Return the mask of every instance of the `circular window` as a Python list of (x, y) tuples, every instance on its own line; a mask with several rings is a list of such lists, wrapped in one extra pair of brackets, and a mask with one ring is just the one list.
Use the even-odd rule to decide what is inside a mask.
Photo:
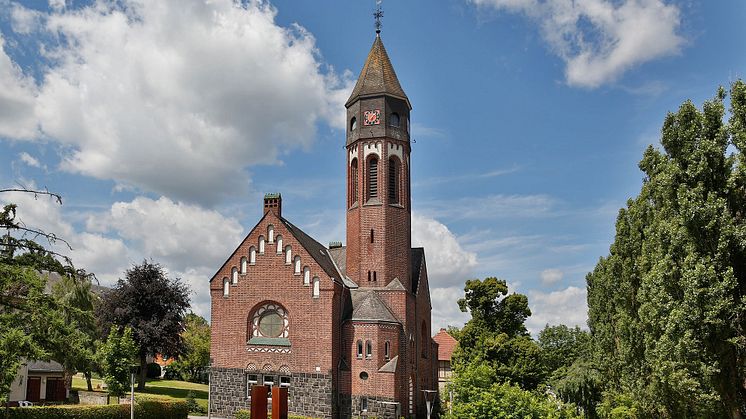
[(279, 337), (284, 329), (284, 322), (282, 317), (275, 311), (271, 311), (266, 313), (262, 315), (259, 321), (259, 329), (262, 335), (266, 337)]
[(368, 378), (369, 377), (367, 372), (364, 371), (360, 373), (360, 378), (363, 380), (367, 380)]

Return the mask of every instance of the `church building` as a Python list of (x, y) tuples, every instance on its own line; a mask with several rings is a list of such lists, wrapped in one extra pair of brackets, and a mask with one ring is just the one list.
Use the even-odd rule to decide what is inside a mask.
[(438, 345), (431, 337), (431, 304), (424, 248), (411, 248), (410, 143), (410, 101), (401, 87), (378, 32), (347, 105), (347, 123), (344, 162), (346, 166), (346, 246), (336, 242), (324, 247), (283, 216), (281, 194), (266, 194), (262, 218), (210, 280), (212, 327), (210, 389), (211, 413), (221, 417), (232, 417), (238, 410), (251, 408), (250, 387), (256, 385), (288, 387), (290, 413), (309, 417), (342, 418), (369, 416), (380, 418), (426, 418), (426, 399), (432, 401), (438, 389)]

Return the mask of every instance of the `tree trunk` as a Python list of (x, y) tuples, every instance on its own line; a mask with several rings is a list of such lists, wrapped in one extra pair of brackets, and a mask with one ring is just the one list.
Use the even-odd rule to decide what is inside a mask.
[(140, 357), (140, 374), (138, 384), (138, 391), (143, 391), (145, 390), (145, 386), (147, 370), (147, 363), (146, 354), (141, 354)]
[(88, 372), (84, 372), (85, 380), (86, 378), (87, 387), (88, 391), (93, 391), (92, 384), (92, 374), (89, 370)]

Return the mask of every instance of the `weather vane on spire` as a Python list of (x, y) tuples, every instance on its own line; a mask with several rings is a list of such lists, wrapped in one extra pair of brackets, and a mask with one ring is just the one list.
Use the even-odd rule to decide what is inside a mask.
[(383, 18), (384, 14), (381, 6), (382, 0), (376, 0), (376, 9), (373, 15), (375, 19), (375, 23), (376, 33), (380, 34), (382, 25), (381, 20)]

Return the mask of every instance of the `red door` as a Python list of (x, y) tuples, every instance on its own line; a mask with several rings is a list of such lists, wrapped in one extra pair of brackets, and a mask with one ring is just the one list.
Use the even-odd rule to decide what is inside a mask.
[(36, 403), (40, 402), (40, 395), (41, 377), (28, 377), (27, 385), (26, 400)]
[(49, 377), (47, 380), (46, 390), (46, 394), (45, 401), (64, 401), (65, 397), (65, 393), (64, 382), (62, 378), (56, 378)]

